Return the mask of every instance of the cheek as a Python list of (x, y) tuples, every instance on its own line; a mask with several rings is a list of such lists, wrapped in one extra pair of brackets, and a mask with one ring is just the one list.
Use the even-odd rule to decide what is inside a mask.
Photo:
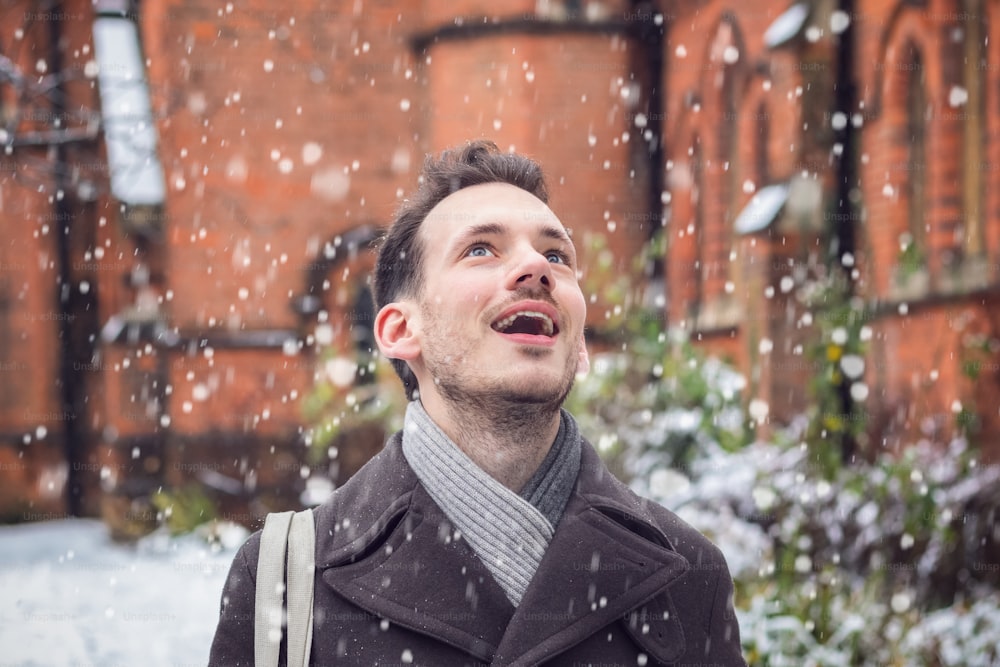
[(443, 286), (441, 294), (442, 303), (459, 313), (469, 317), (474, 316), (476, 312), (490, 302), (491, 296), (497, 292), (497, 282), (495, 278), (489, 278), (482, 276), (466, 274), (455, 279), (452, 284)]
[(585, 298), (580, 290), (575, 290), (573, 295), (567, 301), (567, 308), (574, 319), (582, 327), (586, 319), (586, 315), (587, 307)]
[(471, 291), (464, 285), (456, 284), (452, 289), (437, 293), (428, 295), (427, 308), (439, 325), (453, 331), (457, 331), (470, 328), (482, 314), (482, 305), (488, 303), (487, 298), (481, 294)]

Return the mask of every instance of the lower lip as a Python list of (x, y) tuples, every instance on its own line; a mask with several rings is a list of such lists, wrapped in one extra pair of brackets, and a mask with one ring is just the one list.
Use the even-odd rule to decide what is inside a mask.
[(550, 347), (554, 345), (556, 338), (555, 336), (549, 337), (550, 336), (527, 334), (523, 333), (509, 334), (497, 332), (500, 336), (513, 343), (521, 345), (526, 345)]

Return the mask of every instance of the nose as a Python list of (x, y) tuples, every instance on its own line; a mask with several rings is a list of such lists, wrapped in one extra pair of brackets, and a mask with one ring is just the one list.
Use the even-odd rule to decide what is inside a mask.
[(533, 248), (528, 248), (519, 254), (508, 276), (506, 288), (512, 290), (538, 287), (550, 292), (554, 285), (551, 264), (545, 256)]

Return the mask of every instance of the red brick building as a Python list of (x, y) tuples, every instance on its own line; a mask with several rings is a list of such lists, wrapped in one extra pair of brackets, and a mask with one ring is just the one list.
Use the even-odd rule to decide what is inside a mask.
[[(613, 343), (622, 319), (645, 303), (740, 365), (776, 423), (804, 406), (801, 388), (811, 369), (797, 359), (810, 334), (783, 278), (814, 269), (824, 231), (846, 220), (854, 231), (857, 293), (872, 307), (868, 402), (885, 438), (904, 439), (923, 428), (949, 430), (954, 402), (976, 408), (987, 438), (998, 434), (996, 350), (987, 349), (976, 386), (960, 375), (971, 344), (996, 341), (995, 299), (1000, 238), (999, 138), (997, 43), (991, 35), (995, 2), (880, 3), (843, 16), (823, 1), (800, 13), (786, 3), (474, 2), (304, 2), (292, 7), (153, 0), (133, 8), (71, 1), (42, 16), (28, 3), (8, 2), (0, 30), (0, 108), (4, 125), (0, 204), (5, 234), (0, 256), (0, 515), (14, 521), (71, 513), (138, 513), (132, 499), (194, 480), (229, 499), (230, 517), (244, 520), (302, 489), (304, 405), (329, 346), (342, 361), (354, 360), (365, 329), (366, 242), (415, 182), (423, 154), (481, 135), (539, 158), (549, 172), (554, 207), (585, 252), (595, 345)], [(635, 263), (648, 239), (663, 229), (668, 253), (647, 267)], [(830, 212), (843, 172), (853, 179), (852, 212)], [(854, 104), (842, 117), (835, 114), (840, 82), (853, 82)], [(852, 139), (845, 167), (833, 155), (845, 125)], [(141, 84), (125, 44), (135, 41)], [(845, 16), (856, 46), (844, 49)], [(901, 265), (900, 236), (913, 237)]]
[[(667, 273), (670, 320), (684, 323), (713, 349), (727, 351), (751, 378), (754, 393), (770, 406), (770, 418), (782, 422), (804, 407), (806, 381), (818, 369), (801, 352), (815, 332), (810, 313), (793, 296), (823, 263), (831, 240), (851, 243), (840, 252), (871, 332), (864, 378), (869, 394), (863, 405), (874, 447), (896, 448), (923, 436), (939, 439), (955, 433), (957, 417), (975, 420), (974, 438), (995, 457), (1000, 451), (997, 292), (1000, 264), (1000, 140), (998, 30), (1000, 5), (991, 2), (759, 3), (708, 2), (687, 10), (676, 4), (666, 39), (666, 124), (664, 130), (670, 197)], [(781, 209), (767, 204), (777, 195)]]

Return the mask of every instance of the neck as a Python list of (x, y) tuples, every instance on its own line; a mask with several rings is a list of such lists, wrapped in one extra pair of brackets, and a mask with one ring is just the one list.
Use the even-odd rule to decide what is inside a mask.
[(540, 404), (505, 404), (494, 397), (487, 406), (469, 397), (460, 403), (445, 400), (439, 394), (420, 398), (425, 411), (453, 442), (481, 469), (509, 489), (517, 493), (532, 476), (544, 459), (557, 435), (560, 424), (560, 405)]

